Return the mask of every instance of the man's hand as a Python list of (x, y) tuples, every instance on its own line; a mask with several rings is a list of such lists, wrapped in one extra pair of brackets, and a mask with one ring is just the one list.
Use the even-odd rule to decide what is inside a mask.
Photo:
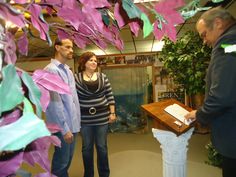
[(185, 115), (185, 119), (187, 122), (191, 122), (195, 120), (196, 120), (196, 114), (197, 110), (194, 110)]
[(74, 139), (73, 135), (70, 131), (68, 132), (63, 136), (66, 143), (71, 144), (72, 143)]

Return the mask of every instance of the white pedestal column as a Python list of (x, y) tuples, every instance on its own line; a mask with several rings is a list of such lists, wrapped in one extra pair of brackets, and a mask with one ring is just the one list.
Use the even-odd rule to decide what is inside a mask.
[(183, 134), (179, 136), (178, 136), (172, 132), (163, 130), (155, 129), (153, 127), (152, 131), (154, 136), (161, 144), (162, 153), (163, 167), (163, 177), (186, 177), (186, 167), (187, 153), (188, 147), (187, 149), (188, 141), (191, 136), (194, 129), (195, 128), (192, 128)]

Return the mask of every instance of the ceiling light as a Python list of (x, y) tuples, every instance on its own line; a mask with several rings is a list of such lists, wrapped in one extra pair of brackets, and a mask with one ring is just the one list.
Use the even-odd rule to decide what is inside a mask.
[(162, 49), (165, 43), (164, 41), (155, 41), (153, 47), (152, 48), (152, 52), (157, 51), (162, 51)]

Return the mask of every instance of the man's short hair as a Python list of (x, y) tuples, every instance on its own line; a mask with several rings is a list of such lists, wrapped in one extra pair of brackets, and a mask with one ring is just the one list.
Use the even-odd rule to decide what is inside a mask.
[(205, 23), (207, 28), (208, 28), (212, 29), (214, 24), (214, 20), (217, 18), (219, 18), (223, 20), (227, 23), (231, 23), (231, 22), (235, 21), (235, 19), (230, 13), (220, 6), (213, 8), (203, 13), (200, 18), (199, 18), (197, 23), (202, 19)]

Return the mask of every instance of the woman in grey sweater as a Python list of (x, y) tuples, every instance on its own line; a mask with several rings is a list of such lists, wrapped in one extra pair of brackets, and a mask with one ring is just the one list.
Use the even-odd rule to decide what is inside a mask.
[(108, 123), (112, 123), (116, 120), (115, 109), (115, 103), (113, 94), (111, 86), (106, 75), (102, 73), (96, 72), (97, 68), (97, 62), (96, 55), (91, 52), (85, 52), (79, 59), (79, 73), (75, 75), (77, 91), (80, 103), (81, 115), (81, 125), (82, 147), (82, 151), (84, 167), (84, 177), (94, 177), (94, 156), (93, 158), (94, 150), (94, 143), (97, 151), (97, 165), (98, 169), (99, 177), (108, 177), (110, 173), (109, 165), (108, 160), (107, 143)]

